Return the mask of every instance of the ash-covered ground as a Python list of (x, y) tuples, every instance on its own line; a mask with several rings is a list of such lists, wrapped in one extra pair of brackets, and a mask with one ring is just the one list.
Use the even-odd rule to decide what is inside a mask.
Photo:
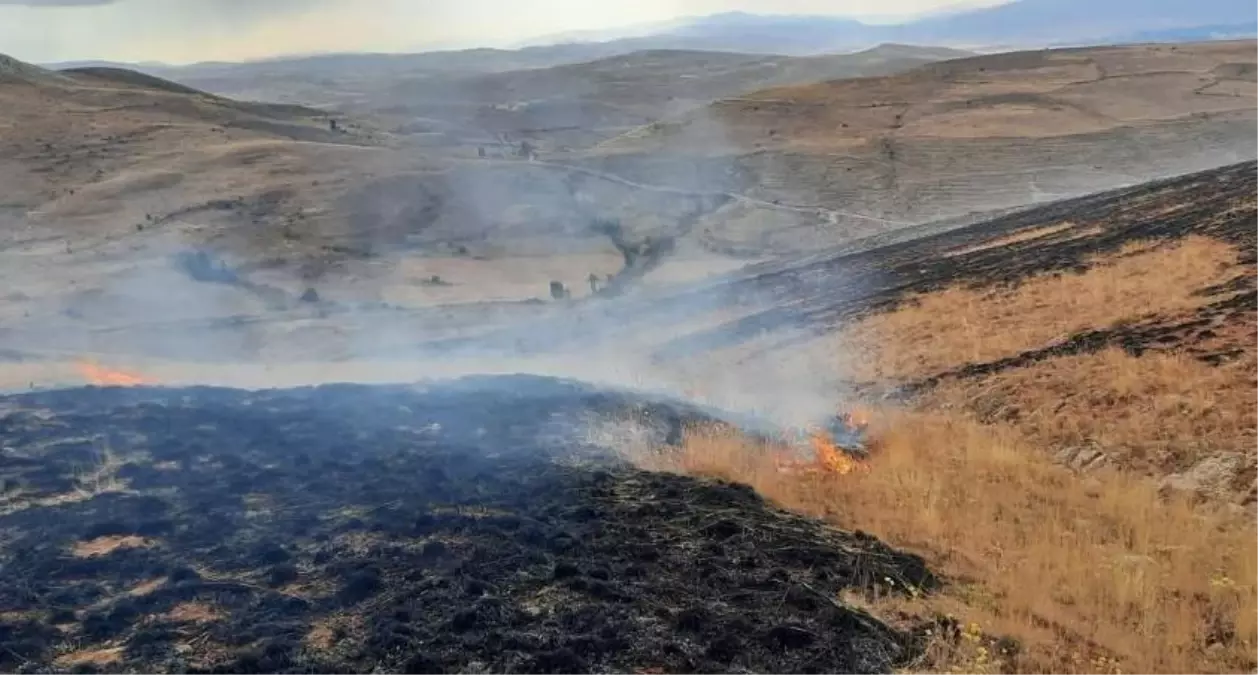
[(550, 378), (519, 376), (473, 378), (419, 386), (338, 385), (263, 391), (211, 388), (78, 388), (0, 398), (0, 538), (0, 670), (27, 672), (885, 672), (913, 656), (915, 640), (838, 601), (843, 589), (896, 593), (937, 583), (918, 558), (889, 549), (868, 535), (844, 533), (771, 507), (747, 487), (637, 470), (597, 440), (611, 429), (635, 429), (645, 444), (673, 442), (683, 425), (710, 419), (698, 409)]

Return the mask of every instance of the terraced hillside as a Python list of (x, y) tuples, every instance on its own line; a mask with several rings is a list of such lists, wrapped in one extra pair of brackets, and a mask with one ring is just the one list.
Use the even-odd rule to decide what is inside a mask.
[(1084, 48), (988, 55), (930, 64), (904, 74), (771, 89), (717, 103), (701, 111), (626, 134), (585, 155), (581, 163), (639, 181), (741, 193), (761, 201), (806, 207), (795, 213), (777, 212), (774, 227), (766, 227), (763, 211), (736, 204), (705, 221), (705, 244), (728, 251), (800, 251), (914, 223), (1080, 194), (1254, 157), (1255, 145), (1255, 54), (1253, 41), (1194, 44)]

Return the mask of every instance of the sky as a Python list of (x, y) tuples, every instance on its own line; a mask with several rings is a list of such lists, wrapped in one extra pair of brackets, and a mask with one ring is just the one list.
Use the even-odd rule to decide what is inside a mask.
[(609, 29), (728, 11), (787, 14), (826, 14), (889, 23), (926, 13), (999, 3), (1003, 0), (0, 0), (0, 53), (33, 63), (96, 59), (130, 62), (158, 61), (174, 64), (213, 60), (238, 61), (290, 54), (354, 51), (397, 52), (480, 46), (508, 47), (541, 36), (572, 31)]

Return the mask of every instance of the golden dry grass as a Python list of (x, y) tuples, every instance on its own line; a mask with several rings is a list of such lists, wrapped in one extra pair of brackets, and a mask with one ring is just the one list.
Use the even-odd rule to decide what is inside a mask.
[(1258, 394), (1254, 388), (1256, 364), (1253, 351), (1239, 360), (1215, 367), (1180, 353), (1148, 353), (1138, 358), (1116, 348), (1093, 354), (1065, 356), (979, 378), (946, 382), (919, 398), (918, 405), (931, 410), (959, 410), (983, 422), (1012, 424), (1036, 447), (1051, 450), (1085, 446), (1098, 447), (1123, 467), (1159, 474), (1182, 470), (1207, 456), (1221, 452), (1251, 453), (1258, 442)]
[[(1258, 664), (1258, 538), (1252, 518), (1214, 502), (1196, 504), (1190, 496), (1161, 492), (1156, 482), (1129, 467), (1168, 471), (1220, 450), (1242, 452), (1252, 460), (1256, 419), (1254, 324), (1252, 318), (1216, 327), (1249, 348), (1239, 360), (1215, 368), (1172, 348), (1135, 357), (1119, 350), (1055, 358), (981, 377), (946, 381), (902, 409), (875, 409), (870, 428), (872, 454), (867, 471), (848, 474), (783, 474), (773, 459), (779, 448), (767, 447), (728, 430), (692, 429), (679, 449), (643, 461), (656, 468), (747, 483), (773, 501), (921, 553), (953, 582), (939, 595), (918, 600), (876, 599), (870, 609), (886, 617), (949, 611), (968, 625), (960, 641), (938, 641), (913, 669), (970, 672), (1252, 672)], [(866, 381), (913, 379), (1046, 346), (1069, 335), (1152, 315), (1183, 317), (1215, 299), (1197, 292), (1246, 272), (1231, 245), (1202, 237), (1190, 237), (1172, 245), (1136, 242), (1110, 258), (1093, 260), (1087, 273), (1035, 277), (1011, 289), (948, 288), (851, 325), (834, 343), (859, 357), (838, 361)], [(1116, 460), (1110, 468), (1081, 475), (1053, 461), (1056, 448), (1085, 444), (1097, 447)], [(984, 634), (1010, 636), (1022, 645), (1015, 653), (1001, 653)]]
[(896, 311), (870, 316), (844, 330), (838, 348), (853, 356), (850, 376), (857, 379), (878, 380), (926, 377), (964, 364), (989, 362), (1047, 345), (1084, 330), (1107, 327), (1155, 313), (1179, 312), (1212, 302), (1198, 291), (1227, 278), (1222, 271), (1236, 267), (1238, 253), (1233, 246), (1208, 237), (1194, 236), (1165, 247), (1137, 241), (1112, 258), (1091, 260), (1092, 268), (1085, 274), (1044, 275), (1009, 289), (975, 289), (959, 286), (912, 298)]
[[(679, 451), (648, 463), (652, 467), (743, 482), (784, 506), (831, 520), (841, 527), (866, 529), (887, 541), (925, 554), (938, 570), (955, 577), (975, 580), (918, 609), (950, 608), (992, 633), (1018, 638), (1026, 650), (999, 664), (993, 654), (985, 666), (1009, 671), (1087, 672), (1095, 670), (1102, 660), (1129, 672), (1227, 671), (1252, 667), (1258, 633), (1255, 579), (1258, 575), (1254, 534), (1249, 526), (1238, 526), (1225, 514), (1194, 509), (1185, 499), (1162, 500), (1153, 484), (1118, 473), (1086, 482), (1026, 446), (1018, 434), (945, 415), (903, 411), (881, 411), (871, 427), (877, 445), (868, 471), (844, 475), (790, 475), (777, 472), (771, 449), (727, 432), (691, 431)], [(973, 671), (984, 664), (973, 661), (964, 664), (928, 663), (927, 670), (957, 665)]]

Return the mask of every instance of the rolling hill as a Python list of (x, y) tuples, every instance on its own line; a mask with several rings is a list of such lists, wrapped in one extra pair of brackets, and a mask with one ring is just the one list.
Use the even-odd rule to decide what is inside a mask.
[(328, 63), (335, 58), (241, 64), (230, 67), (194, 67), (150, 71), (186, 84), (235, 98), (295, 102), (357, 115), (373, 116), (389, 127), (432, 145), (495, 144), (502, 133), (550, 146), (584, 147), (628, 130), (729, 96), (768, 87), (848, 77), (896, 73), (929, 62), (970, 55), (953, 49), (887, 44), (860, 52), (800, 58), (748, 53), (663, 49), (619, 53), (578, 63), (490, 72), (433, 69), (430, 53), (382, 58), (387, 67), (371, 68), (371, 57), (344, 56), (344, 62)]
[[(183, 357), (220, 338), (237, 350), (280, 357), (305, 345), (343, 355), (412, 344), (421, 336), (436, 341), (535, 314), (552, 281), (562, 283), (578, 298), (699, 279), (769, 257), (890, 241), (975, 222), (988, 213), (1254, 157), (1253, 42), (1021, 52), (936, 62), (900, 74), (777, 87), (729, 98), (567, 153), (550, 148), (531, 159), (433, 149), (348, 119), (297, 106), (244, 103), (132, 72), (94, 69), (56, 72), (10, 63), (0, 90), (0, 205), (5, 225), (3, 281), (16, 300), (4, 308), (10, 337), (73, 351), (124, 351), (142, 345), (151, 352)], [(668, 87), (677, 62), (695, 64), (694, 55), (652, 52), (605, 61), (588, 83), (599, 99), (629, 106), (642, 81)], [(709, 55), (707, 96), (720, 89), (718, 73), (776, 72), (757, 57)], [(353, 322), (364, 306), (391, 312), (396, 325), (365, 339)], [(532, 70), (519, 75), (519, 87), (560, 95), (571, 79)], [(604, 132), (586, 117), (571, 122), (592, 137)], [(138, 336), (131, 326), (154, 326)]]
[[(1255, 137), (1254, 42), (1239, 42), (1068, 49), (987, 55), (930, 64), (903, 74), (770, 89), (721, 101), (677, 119), (637, 129), (584, 154), (578, 164), (636, 181), (694, 190), (737, 193), (757, 202), (752, 209), (745, 200), (704, 221), (705, 236), (711, 246), (733, 250), (804, 250), (920, 222), (963, 217), (967, 214), (1072, 195), (1254, 157)], [(780, 219), (774, 227), (764, 227), (765, 203), (777, 206)]]

